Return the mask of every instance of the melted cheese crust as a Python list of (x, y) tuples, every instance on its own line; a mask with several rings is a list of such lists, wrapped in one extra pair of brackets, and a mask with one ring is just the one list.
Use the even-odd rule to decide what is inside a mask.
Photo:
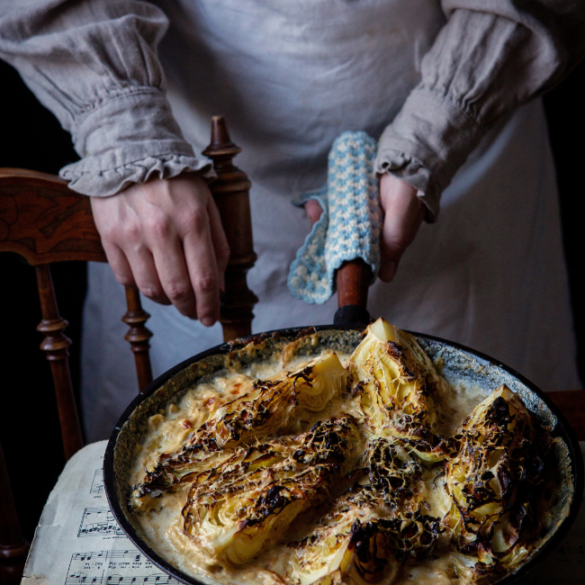
[[(152, 509), (136, 514), (145, 534), (157, 552), (185, 573), (209, 584), (260, 585), (292, 585), (299, 582), (289, 576), (291, 562), (294, 552), (286, 543), (307, 532), (317, 519), (310, 513), (296, 519), (287, 539), (265, 550), (249, 564), (238, 567), (219, 562), (212, 547), (201, 538), (195, 539), (185, 532), (181, 514), (190, 488), (187, 484), (152, 499)], [(246, 371), (232, 372), (195, 387), (186, 394), (178, 405), (173, 405), (150, 418), (150, 430), (137, 458), (131, 481), (135, 486), (144, 481), (145, 471), (152, 471), (161, 454), (176, 452), (188, 439), (192, 431), (204, 423), (221, 407), (241, 395), (252, 379), (266, 379), (282, 371), (284, 362), (289, 372), (303, 365), (300, 360), (291, 359), (286, 352), (273, 361), (254, 365)], [(402, 564), (398, 575), (379, 583), (396, 585), (415, 584), (421, 585), (462, 584), (473, 583), (473, 568), (477, 560), (453, 550), (446, 538), (440, 537), (433, 553), (423, 560), (409, 559)], [(476, 387), (449, 386), (445, 383), (441, 388), (441, 435), (447, 437), (488, 394)], [(442, 519), (449, 512), (452, 502), (446, 491), (444, 477), (432, 468), (425, 468), (423, 474), (422, 506), (425, 513)], [(364, 426), (364, 414), (359, 405), (359, 397), (344, 392), (343, 397), (332, 399), (323, 411), (309, 416), (303, 423), (304, 428), (318, 420), (324, 420), (344, 414), (352, 415)], [(350, 356), (338, 355), (346, 367)], [(363, 450), (363, 445), (357, 447), (356, 451)]]

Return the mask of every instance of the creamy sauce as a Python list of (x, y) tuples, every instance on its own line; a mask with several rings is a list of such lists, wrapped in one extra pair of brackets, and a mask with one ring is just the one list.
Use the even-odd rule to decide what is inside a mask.
[[(194, 538), (185, 532), (181, 513), (190, 487), (188, 483), (173, 493), (166, 493), (152, 500), (153, 510), (136, 514), (144, 531), (157, 551), (172, 564), (191, 576), (208, 583), (232, 584), (289, 585), (295, 583), (285, 577), (293, 551), (283, 543), (277, 543), (260, 554), (251, 565), (238, 568), (218, 564), (211, 547), (202, 540)], [(254, 378), (265, 379), (281, 371), (284, 362), (287, 370), (291, 371), (303, 364), (286, 353), (274, 361), (254, 365), (247, 371), (220, 376), (208, 383), (199, 385), (187, 393), (179, 404), (171, 406), (150, 418), (150, 431), (137, 458), (132, 477), (133, 485), (144, 481), (145, 470), (152, 471), (160, 453), (175, 453), (189, 438), (192, 432), (207, 420), (219, 408), (242, 394)], [(441, 540), (433, 553), (423, 561), (407, 562), (401, 566), (392, 584), (440, 585), (473, 583), (473, 559), (452, 551)], [(487, 394), (477, 388), (467, 388), (462, 385), (450, 387), (446, 382), (439, 387), (436, 406), (440, 413), (440, 434), (447, 437)], [(445, 488), (445, 480), (436, 467), (424, 468), (423, 479), (424, 486), (422, 495), (424, 513), (442, 519), (452, 504)], [(293, 431), (298, 432), (305, 430), (317, 420), (325, 420), (345, 412), (362, 421), (364, 417), (356, 398), (346, 394), (330, 401), (324, 411), (308, 414)], [(297, 518), (290, 536), (304, 532), (312, 517), (309, 511), (304, 527), (301, 519)], [(350, 356), (339, 356), (342, 361)]]

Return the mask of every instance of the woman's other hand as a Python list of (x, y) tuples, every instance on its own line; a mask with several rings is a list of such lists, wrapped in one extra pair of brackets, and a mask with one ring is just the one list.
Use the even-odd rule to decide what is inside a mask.
[(321, 216), (322, 212), (322, 208), (320, 204), (314, 199), (309, 199), (305, 204), (305, 210), (310, 221), (312, 226), (318, 221)]
[(207, 185), (201, 177), (189, 172), (171, 179), (155, 179), (142, 184), (135, 184), (118, 194), (110, 197), (91, 197), (94, 218), (110, 265), (118, 281), (123, 285), (137, 287), (146, 297), (163, 304), (173, 304), (183, 315), (199, 319), (204, 326), (212, 326), (219, 317), (219, 295), (229, 257), (229, 249), (217, 208)]
[[(389, 174), (384, 174), (380, 180), (380, 201), (384, 216), (384, 222), (381, 243), (381, 262), (379, 274), (380, 279), (386, 282), (393, 281), (400, 260), (406, 249), (413, 241), (423, 220), (425, 212), (425, 206), (418, 197), (416, 189), (407, 183)], [(312, 225), (320, 218), (322, 211), (320, 204), (314, 200), (308, 200), (304, 207)]]
[(392, 281), (396, 273), (399, 262), (406, 249), (414, 240), (425, 214), (425, 206), (417, 195), (417, 190), (407, 183), (390, 174), (386, 173), (380, 178), (380, 201), (384, 216), (384, 222), (381, 243), (381, 263), (379, 273), (380, 279), (385, 282)]

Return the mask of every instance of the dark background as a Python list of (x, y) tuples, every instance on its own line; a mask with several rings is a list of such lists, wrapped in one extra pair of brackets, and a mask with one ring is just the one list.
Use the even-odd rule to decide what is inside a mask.
[[(2, 329), (0, 380), (0, 441), (4, 449), (25, 536), (31, 540), (44, 503), (64, 464), (53, 389), (49, 366), (39, 349), (42, 335), (34, 331), (41, 319), (34, 270), (14, 255), (0, 253), (0, 300)], [(557, 88), (544, 97), (550, 135), (558, 173), (566, 258), (568, 263), (575, 324), (578, 341), (581, 379), (585, 379), (585, 307), (579, 300), (585, 298), (585, 279), (579, 277), (583, 266), (582, 255), (585, 248), (585, 231), (581, 224), (580, 202), (585, 195), (585, 187), (581, 177), (585, 164), (585, 101), (582, 89), (585, 85), (585, 63), (580, 66)], [(40, 105), (11, 67), (0, 61), (0, 113), (0, 167), (19, 167), (56, 174), (62, 166), (77, 160), (69, 135), (61, 129), (54, 117)], [(72, 376), (75, 388), (79, 389), (79, 359), (81, 310), (86, 288), (86, 267), (84, 263), (65, 263), (53, 266), (53, 276), (62, 316), (71, 323), (66, 332), (72, 338), (71, 359)]]

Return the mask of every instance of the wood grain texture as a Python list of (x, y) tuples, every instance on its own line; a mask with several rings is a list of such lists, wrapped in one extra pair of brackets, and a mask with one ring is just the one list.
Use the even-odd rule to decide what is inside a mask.
[(107, 261), (93, 220), (89, 198), (69, 190), (65, 181), (51, 175), (18, 169), (0, 169), (0, 251), (8, 251), (21, 254), (31, 266), (71, 260), (87, 260), (103, 262)]
[[(89, 197), (78, 194), (69, 189), (66, 182), (55, 176), (22, 169), (0, 169), (0, 251), (14, 252), (22, 256), (30, 265), (39, 267), (50, 263), (75, 260), (107, 262), (93, 218)], [(126, 291), (128, 311), (122, 319), (131, 327), (126, 337), (135, 356), (139, 390), (144, 389), (152, 379), (149, 353), (151, 332), (143, 325), (150, 316), (142, 310), (139, 293)], [(66, 321), (50, 322), (43, 320), (38, 329), (47, 335), (42, 349), (48, 352), (47, 357), (51, 362), (64, 359), (65, 344), (71, 343), (62, 333), (66, 325)], [(59, 384), (67, 384), (68, 375), (63, 364), (52, 365), (53, 373), (60, 380)]]
[(45, 335), (40, 348), (46, 353), (46, 357), (51, 366), (55, 389), (65, 456), (67, 460), (83, 446), (81, 430), (70, 374), (68, 361), (70, 341), (63, 333), (68, 324), (59, 314), (49, 265), (36, 266), (38, 288), (43, 318), (37, 329)]
[(211, 143), (203, 153), (213, 161), (217, 177), (209, 186), (217, 205), (230, 249), (230, 257), (225, 276), (225, 291), (221, 296), (221, 307), (220, 320), (223, 329), (224, 341), (228, 341), (251, 334), (251, 324), (254, 316), (253, 307), (259, 300), (249, 288), (247, 282), (247, 271), (253, 267), (257, 257), (254, 251), (249, 195), (251, 184), (246, 174), (233, 165), (233, 159), (241, 150), (231, 140), (224, 117), (217, 116), (212, 118)]
[[(65, 181), (51, 175), (18, 169), (0, 169), (0, 252), (16, 252), (36, 269), (37, 283), (43, 319), (37, 328), (44, 336), (41, 348), (50, 364), (54, 385), (65, 456), (67, 460), (84, 445), (73, 391), (68, 361), (70, 341), (63, 332), (69, 323), (59, 315), (49, 264), (54, 262), (73, 261), (107, 261), (92, 215), (90, 199), (69, 190)], [(23, 541), (5, 466), (0, 462), (0, 583), (19, 583), (29, 544)], [(132, 290), (127, 296), (128, 311), (123, 318), (131, 328), (126, 337), (135, 356), (139, 390), (145, 388), (152, 379), (149, 352), (149, 340), (152, 334), (144, 325), (149, 316), (142, 309), (138, 291)]]
[(371, 268), (360, 258), (344, 263), (337, 271), (336, 278), (338, 301), (338, 308), (348, 305), (353, 305), (367, 309), (367, 302), (369, 285), (371, 277)]

